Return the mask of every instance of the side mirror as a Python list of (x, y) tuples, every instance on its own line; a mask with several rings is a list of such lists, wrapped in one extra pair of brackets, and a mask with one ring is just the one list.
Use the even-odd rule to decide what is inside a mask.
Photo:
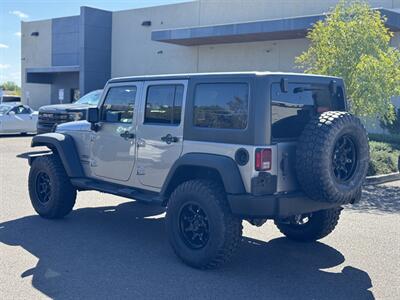
[(99, 122), (99, 109), (96, 107), (90, 107), (92, 108), (88, 108), (87, 111), (86, 119), (90, 124), (91, 122), (91, 129), (94, 131), (98, 131), (99, 127), (97, 123)]
[(16, 114), (14, 111), (10, 111), (9, 113), (8, 111), (8, 115), (13, 116), (17, 115)]

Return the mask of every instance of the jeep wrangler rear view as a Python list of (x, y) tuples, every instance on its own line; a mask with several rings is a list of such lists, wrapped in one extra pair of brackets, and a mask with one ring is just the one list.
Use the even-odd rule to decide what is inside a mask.
[(178, 257), (191, 266), (198, 268), (213, 268), (228, 260), (241, 242), (243, 219), (258, 227), (269, 219), (273, 220), (281, 232), (289, 238), (298, 241), (314, 241), (329, 235), (337, 224), (343, 205), (354, 203), (361, 198), (361, 187), (367, 172), (369, 153), (367, 134), (359, 119), (347, 112), (345, 88), (341, 78), (296, 74), (259, 72), (194, 74), (115, 78), (107, 83), (98, 106), (87, 110), (87, 120), (58, 125), (56, 132), (34, 136), (31, 147), (44, 146), (49, 148), (48, 153), (30, 157), (29, 190), (33, 207), (40, 216), (51, 219), (62, 218), (72, 210), (78, 191), (95, 190), (166, 207), (166, 225), (170, 242)]

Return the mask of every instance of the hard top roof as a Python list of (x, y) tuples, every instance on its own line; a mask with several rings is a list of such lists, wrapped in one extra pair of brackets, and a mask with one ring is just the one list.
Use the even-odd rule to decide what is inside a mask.
[(255, 76), (289, 76), (312, 77), (320, 77), (334, 79), (341, 79), (337, 77), (311, 74), (298, 73), (282, 72), (254, 71), (247, 71), (245, 72), (218, 72), (196, 73), (170, 74), (152, 75), (133, 76), (112, 78), (107, 82), (109, 83), (128, 82), (132, 81), (151, 80), (174, 80), (195, 78), (202, 77), (235, 76), (239, 77), (248, 76), (250, 77)]

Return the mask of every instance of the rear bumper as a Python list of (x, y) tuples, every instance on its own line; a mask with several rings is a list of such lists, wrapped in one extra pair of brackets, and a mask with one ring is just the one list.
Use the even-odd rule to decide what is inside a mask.
[(300, 214), (308, 213), (340, 206), (341, 205), (314, 201), (301, 193), (294, 193), (292, 194), (283, 194), (259, 196), (254, 196), (250, 194), (238, 195), (228, 195), (228, 200), (232, 213), (241, 217), (256, 218), (274, 218), (287, 217)]

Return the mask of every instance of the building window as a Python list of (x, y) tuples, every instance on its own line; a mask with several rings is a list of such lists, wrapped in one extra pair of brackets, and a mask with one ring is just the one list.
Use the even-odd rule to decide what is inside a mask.
[(137, 90), (135, 86), (119, 86), (117, 87), (111, 87), (108, 91), (107, 95), (102, 108), (102, 116), (101, 120), (105, 122), (120, 123), (132, 123), (133, 116), (135, 103), (136, 94)]
[(183, 98), (184, 86), (182, 85), (154, 85), (148, 87), (147, 92), (146, 103), (145, 116), (144, 123), (157, 124), (162, 124), (179, 125), (181, 121), (181, 115)]
[(194, 108), (194, 125), (198, 127), (229, 129), (244, 129), (247, 127), (248, 117), (248, 99), (249, 89), (248, 84), (242, 83), (215, 83), (211, 84), (198, 84), (195, 91)]

